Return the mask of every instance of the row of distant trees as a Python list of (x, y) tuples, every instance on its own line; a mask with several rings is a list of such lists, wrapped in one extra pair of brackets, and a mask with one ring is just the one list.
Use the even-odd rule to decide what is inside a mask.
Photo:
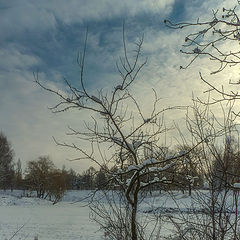
[(102, 170), (98, 171), (92, 167), (80, 174), (76, 172), (72, 169), (68, 170), (63, 165), (62, 169), (57, 169), (50, 157), (48, 156), (41, 156), (34, 160), (28, 162), (26, 167), (23, 171), (21, 160), (19, 159), (14, 163), (14, 151), (11, 145), (6, 136), (2, 133), (0, 133), (0, 189), (21, 189), (36, 190), (38, 197), (46, 197), (47, 193), (46, 189), (53, 189), (58, 187), (64, 189), (92, 189), (98, 186), (103, 185), (106, 180), (106, 177)]
[[(110, 177), (118, 169), (114, 168), (108, 169), (104, 167), (99, 170), (97, 170), (92, 166), (81, 174), (77, 173), (73, 169), (67, 170), (63, 165), (62, 169), (57, 169), (49, 156), (41, 156), (34, 160), (28, 162), (25, 170), (23, 172), (20, 158), (15, 164), (14, 161), (14, 152), (6, 136), (0, 132), (0, 189), (19, 189), (36, 191), (38, 198), (50, 198), (60, 199), (65, 190), (99, 189), (103, 189), (107, 187), (116, 187)], [(200, 188), (204, 187), (204, 180), (206, 177), (202, 172), (202, 166), (198, 166), (202, 157), (202, 151), (199, 147), (194, 150), (190, 152), (185, 158), (179, 159), (182, 163), (169, 169), (169, 171), (164, 172), (164, 176), (160, 176), (162, 173), (159, 174), (159, 178), (165, 177), (172, 180), (172, 184), (167, 186), (168, 189), (175, 189), (188, 190), (190, 195), (192, 188)], [(227, 137), (224, 141), (223, 147), (219, 149), (216, 155), (217, 157), (214, 162), (211, 170), (208, 175), (214, 175), (216, 184), (221, 188), (239, 181), (240, 171), (240, 151), (236, 140), (232, 137)], [(177, 146), (174, 151), (167, 148), (162, 148), (160, 154), (165, 158), (176, 155), (180, 152), (188, 152), (191, 147), (185, 146)], [(166, 189), (164, 185), (159, 184), (148, 189), (152, 190)], [(148, 183), (156, 177), (156, 173), (148, 176)], [(126, 170), (129, 166), (132, 159), (128, 159), (128, 164), (126, 164)]]

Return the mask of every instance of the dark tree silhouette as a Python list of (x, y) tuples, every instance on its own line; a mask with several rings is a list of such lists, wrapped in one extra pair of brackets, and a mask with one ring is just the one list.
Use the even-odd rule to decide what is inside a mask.
[(8, 141), (6, 136), (2, 133), (0, 133), (0, 188), (7, 189), (5, 188), (12, 187), (14, 175), (14, 167), (13, 160), (14, 152), (9, 141)]

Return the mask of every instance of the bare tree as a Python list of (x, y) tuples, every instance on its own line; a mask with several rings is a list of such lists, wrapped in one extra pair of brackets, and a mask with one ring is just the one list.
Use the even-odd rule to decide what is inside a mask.
[(7, 137), (2, 133), (0, 133), (0, 187), (4, 189), (9, 188), (7, 187), (12, 187), (12, 183), (14, 175), (14, 171), (13, 166), (14, 168), (13, 159), (14, 153), (10, 143), (7, 139)]
[[(214, 112), (209, 106), (195, 101), (191, 113), (189, 110), (187, 117), (187, 126), (192, 138), (192, 144), (201, 140), (205, 139), (200, 145), (198, 163), (200, 169), (208, 186), (208, 190), (195, 190), (192, 196), (192, 213), (186, 214), (183, 210), (174, 216), (170, 216), (170, 220), (176, 228), (176, 234), (174, 239), (212, 239), (216, 240), (223, 239), (231, 239), (238, 240), (240, 236), (239, 213), (238, 202), (239, 204), (239, 192), (235, 189), (233, 179), (234, 174), (231, 171), (231, 165), (226, 164), (232, 159), (229, 148), (229, 140), (228, 136), (238, 136), (238, 130), (235, 121), (236, 116), (232, 112), (232, 106), (225, 108), (222, 105), (222, 119), (215, 117)], [(221, 148), (225, 149), (222, 152)]]
[(66, 181), (65, 174), (61, 171), (55, 168), (54, 164), (53, 163), (48, 156), (40, 156), (36, 161), (32, 161), (28, 162), (26, 172), (25, 181), (29, 190), (30, 189), (32, 191), (36, 191), (38, 198), (42, 198), (47, 199), (54, 202), (52, 203), (54, 204), (61, 200), (66, 189)]
[(49, 179), (49, 175), (54, 169), (54, 165), (53, 163), (48, 156), (41, 156), (43, 157), (39, 157), (39, 159), (35, 161), (29, 161), (27, 165), (26, 171), (26, 175), (25, 180), (27, 181), (28, 185), (28, 186), (31, 190), (35, 190), (37, 193), (37, 197), (42, 198), (43, 198), (47, 195), (47, 191)]
[[(174, 23), (169, 20), (164, 20), (164, 22), (169, 28), (178, 29), (187, 29), (191, 32), (185, 37), (185, 42), (182, 46), (181, 52), (193, 58), (184, 66), (180, 66), (181, 69), (187, 69), (196, 61), (201, 57), (207, 57), (211, 61), (216, 63), (219, 66), (213, 70), (211, 74), (217, 74), (229, 68), (226, 67), (237, 67), (240, 62), (240, 53), (239, 49), (240, 33), (239, 6), (239, 0), (234, 8), (226, 9), (223, 5), (223, 9), (212, 10), (212, 16), (207, 20), (201, 21), (199, 17), (195, 22), (186, 22)], [(240, 96), (236, 88), (240, 83), (239, 79), (234, 80), (230, 79), (225, 79), (226, 83), (222, 85), (216, 86), (209, 81), (200, 73), (201, 80), (206, 83), (209, 88), (208, 91), (212, 91), (218, 95), (218, 98), (215, 97), (206, 103), (213, 104), (222, 101), (234, 101), (240, 99)], [(224, 89), (227, 83), (230, 90)], [(236, 112), (234, 113), (237, 115), (240, 113)]]
[(55, 204), (59, 202), (62, 198), (66, 190), (66, 175), (63, 174), (62, 171), (55, 169), (49, 173), (48, 176), (48, 183), (46, 189), (46, 193), (47, 191), (45, 198), (47, 198)]
[[(238, 153), (233, 151), (233, 143), (232, 138), (236, 139), (236, 145), (239, 145), (238, 137), (239, 133), (237, 125), (237, 121), (239, 114), (236, 103), (239, 98), (239, 94), (236, 87), (240, 82), (226, 79), (221, 79), (226, 81), (223, 86), (220, 83), (219, 86), (213, 84), (209, 81), (200, 72), (200, 78), (208, 87), (207, 93), (209, 94), (205, 101), (199, 98), (194, 98), (193, 110), (192, 114), (187, 114), (187, 125), (188, 129), (191, 134), (193, 142), (205, 139), (205, 143), (201, 147), (201, 154), (199, 159), (199, 163), (202, 168), (209, 190), (205, 193), (201, 191), (195, 193), (195, 208), (199, 210), (190, 216), (181, 215), (182, 218), (176, 219), (171, 218), (171, 220), (176, 227), (178, 233), (176, 239), (190, 239), (200, 237), (196, 239), (239, 239), (240, 235), (239, 216), (238, 201), (239, 203), (239, 193), (234, 187), (234, 183), (239, 177), (233, 166)], [(212, 10), (212, 17), (208, 20), (201, 21), (199, 18), (194, 22), (186, 22), (174, 23), (168, 20), (164, 21), (167, 26), (174, 29), (186, 29), (191, 32), (185, 37), (185, 43), (180, 51), (184, 54), (192, 56), (191, 60), (184, 66), (180, 66), (181, 69), (186, 69), (190, 67), (192, 63), (202, 57), (206, 56), (212, 61), (219, 64), (217, 68), (212, 71), (212, 74), (218, 74), (239, 64), (240, 60), (239, 42), (240, 38), (240, 26), (238, 5), (230, 9)], [(213, 114), (217, 107), (222, 110), (222, 114)], [(226, 84), (233, 89), (228, 91), (226, 89)]]
[(18, 190), (19, 189), (23, 188), (23, 184), (22, 169), (21, 161), (19, 158), (18, 160), (15, 167), (15, 186)]
[[(135, 43), (136, 48), (133, 56), (129, 56), (125, 39), (125, 32), (123, 27), (123, 56), (116, 65), (120, 76), (119, 82), (109, 91), (98, 90), (94, 92), (87, 89), (84, 77), (86, 48), (87, 46), (87, 33), (83, 52), (79, 57), (78, 62), (80, 69), (80, 83), (76, 86), (65, 80), (68, 92), (59, 91), (46, 87), (45, 83), (40, 82), (37, 74), (35, 74), (35, 80), (38, 85), (59, 97), (59, 103), (51, 108), (54, 113), (58, 113), (75, 109), (89, 113), (89, 122), (85, 124), (85, 130), (80, 130), (69, 128), (70, 132), (69, 134), (89, 143), (89, 149), (84, 149), (75, 144), (70, 144), (63, 142), (56, 141), (57, 145), (74, 149), (78, 151), (81, 156), (74, 160), (88, 159), (97, 164), (103, 173), (104, 170), (108, 180), (104, 188), (116, 189), (118, 194), (116, 201), (107, 194), (107, 199), (110, 199), (110, 209), (106, 210), (104, 204), (91, 205), (91, 208), (100, 219), (96, 219), (101, 225), (104, 230), (108, 232), (111, 224), (112, 231), (119, 232), (123, 231), (121, 235), (113, 233), (108, 239), (147, 239), (147, 234), (144, 230), (145, 226), (140, 222), (137, 216), (139, 204), (141, 202), (144, 190), (153, 185), (157, 185), (166, 186), (174, 181), (174, 175), (167, 173), (172, 173), (175, 166), (180, 163), (179, 159), (183, 158), (200, 143), (185, 152), (178, 153), (173, 156), (165, 156), (162, 153), (162, 143), (166, 137), (166, 133), (174, 128), (171, 124), (166, 125), (163, 116), (167, 111), (177, 109), (184, 109), (180, 107), (176, 107), (159, 108), (159, 99), (156, 92), (153, 91), (155, 97), (152, 103), (152, 110), (150, 114), (145, 113), (140, 104), (134, 96), (131, 87), (137, 79), (139, 73), (146, 63), (146, 59), (141, 62), (141, 50), (143, 42), (143, 36)], [(108, 169), (115, 169), (116, 171), (111, 171)], [(149, 238), (154, 237), (151, 233)]]

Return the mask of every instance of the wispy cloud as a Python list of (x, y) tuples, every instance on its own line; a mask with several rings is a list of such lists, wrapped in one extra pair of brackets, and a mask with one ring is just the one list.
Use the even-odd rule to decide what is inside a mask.
[(79, 23), (86, 23), (90, 21), (103, 21), (107, 19), (120, 18), (135, 16), (139, 14), (159, 14), (159, 13), (167, 15), (171, 10), (172, 5), (174, 4), (174, 0), (164, 0), (160, 1), (150, 0), (134, 0), (130, 1), (126, 0), (119, 1), (105, 0), (100, 1), (96, 0), (87, 1), (71, 0), (67, 1), (63, 0), (54, 0), (50, 1), (46, 0), (38, 1), (24, 0), (20, 2), (16, 0), (11, 1), (6, 1), (5, 3), (1, 3), (1, 32), (5, 32), (4, 38), (5, 37), (22, 33), (22, 31), (29, 31), (40, 32), (44, 30), (51, 30), (55, 28), (58, 21), (68, 25)]
[[(187, 71), (180, 71), (179, 66), (188, 61), (188, 57), (180, 54), (179, 49), (186, 33), (167, 29), (162, 24), (164, 18), (188, 20), (195, 20), (199, 16), (204, 19), (209, 16), (211, 8), (220, 7), (219, 1), (162, 0), (134, 0), (130, 1), (96, 0), (87, 1), (71, 0), (44, 0), (40, 1), (28, 0), (12, 0), (0, 4), (0, 111), (0, 129), (8, 136), (14, 147), (17, 156), (24, 161), (30, 160), (37, 157), (41, 154), (50, 154), (59, 167), (63, 164), (71, 166), (64, 159), (76, 157), (77, 153), (56, 148), (51, 136), (66, 140), (67, 126), (81, 127), (84, 119), (88, 120), (88, 116), (83, 113), (70, 112), (66, 114), (54, 115), (46, 108), (56, 103), (56, 98), (45, 92), (34, 84), (32, 71), (39, 71), (41, 80), (54, 87), (63, 89), (62, 82), (64, 76), (74, 84), (79, 85), (79, 70), (76, 63), (77, 52), (82, 49), (86, 27), (89, 26), (85, 76), (87, 87), (91, 90), (108, 87), (117, 83), (119, 76), (116, 70), (115, 63), (122, 54), (122, 22), (125, 18), (128, 47), (131, 54), (138, 35), (144, 33), (143, 58), (148, 57), (148, 63), (140, 75), (134, 88), (135, 95), (147, 111), (152, 101), (152, 87), (154, 87), (162, 101), (161, 106), (186, 105), (191, 103), (192, 90), (197, 93), (202, 92), (203, 86), (198, 77), (198, 71), (203, 70), (209, 74), (209, 64), (206, 68), (204, 64), (205, 59), (200, 60)], [(169, 113), (169, 119), (183, 119), (184, 113), (174, 113), (174, 116)], [(85, 162), (81, 165), (73, 164), (80, 170), (85, 169), (89, 164)], [(235, 1), (223, 1), (226, 6), (234, 5)], [(71, 143), (75, 139), (67, 138)], [(143, 101), (142, 96), (146, 96)]]

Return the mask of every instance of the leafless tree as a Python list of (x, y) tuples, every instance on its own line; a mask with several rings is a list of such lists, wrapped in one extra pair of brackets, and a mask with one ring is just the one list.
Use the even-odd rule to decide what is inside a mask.
[[(240, 237), (239, 212), (239, 189), (235, 188), (234, 181), (235, 173), (231, 170), (231, 165), (227, 166), (226, 162), (230, 161), (229, 156), (229, 141), (225, 141), (227, 136), (238, 136), (238, 130), (235, 121), (236, 116), (232, 112), (232, 106), (225, 109), (222, 105), (222, 118), (220, 119), (215, 116), (214, 111), (207, 105), (195, 101), (191, 112), (190, 109), (187, 116), (187, 126), (192, 138), (192, 144), (203, 140), (199, 147), (198, 164), (204, 177), (207, 190), (195, 190), (192, 196), (191, 213), (186, 213), (180, 209), (179, 214), (173, 215), (169, 217), (176, 229), (175, 239), (203, 239), (209, 240), (230, 239), (238, 240)], [(225, 149), (222, 152), (221, 148)]]
[[(185, 37), (185, 43), (180, 51), (186, 55), (192, 56), (191, 60), (184, 66), (180, 66), (181, 69), (186, 69), (190, 67), (192, 63), (203, 57), (209, 58), (209, 60), (218, 64), (217, 68), (213, 70), (211, 74), (217, 74), (225, 70), (229, 70), (229, 67), (237, 67), (240, 62), (240, 53), (239, 49), (240, 33), (239, 6), (240, 2), (238, 1), (235, 7), (228, 9), (224, 8), (215, 10), (212, 10), (212, 16), (207, 20), (201, 21), (199, 17), (195, 22), (185, 22), (175, 23), (169, 20), (164, 20), (165, 24), (170, 28), (177, 29), (187, 29), (191, 32)], [(226, 90), (226, 84), (220, 83), (218, 87), (209, 81), (200, 73), (201, 80), (207, 84), (209, 88), (208, 91), (215, 92), (219, 97), (215, 97), (206, 103), (213, 104), (222, 101), (230, 101), (239, 100), (240, 96), (236, 87), (240, 84), (240, 80), (225, 79), (229, 85), (228, 88), (231, 87), (230, 90)], [(238, 116), (238, 111), (234, 113)]]
[(14, 171), (13, 166), (14, 168), (13, 160), (14, 152), (9, 141), (8, 141), (6, 136), (2, 133), (0, 133), (0, 188), (7, 189), (5, 188), (12, 187), (12, 183), (14, 175)]
[[(199, 159), (209, 190), (204, 195), (202, 191), (195, 194), (196, 206), (201, 206), (202, 210), (191, 215), (182, 214), (182, 218), (171, 220), (176, 227), (178, 233), (175, 239), (191, 239), (197, 236), (201, 239), (240, 239), (239, 214), (239, 190), (234, 182), (239, 180), (239, 174), (234, 169), (233, 165), (238, 161), (238, 150), (233, 154), (233, 143), (232, 139), (236, 139), (237, 146), (239, 143), (239, 131), (237, 122), (239, 115), (238, 105), (239, 95), (237, 87), (239, 80), (234, 81), (222, 78), (222, 82), (218, 85), (213, 84), (200, 73), (200, 78), (208, 87), (207, 93), (209, 94), (205, 101), (199, 98), (194, 99), (193, 111), (192, 115), (187, 115), (187, 123), (188, 129), (192, 136), (193, 142), (205, 139), (205, 144), (201, 146), (202, 153)], [(212, 17), (208, 20), (202, 21), (198, 18), (195, 22), (186, 22), (174, 23), (168, 20), (164, 21), (167, 26), (174, 29), (186, 29), (191, 32), (185, 38), (185, 43), (182, 47), (181, 52), (192, 57), (189, 63), (184, 66), (180, 66), (181, 69), (187, 69), (196, 61), (200, 58), (208, 57), (212, 61), (219, 64), (218, 68), (214, 69), (211, 73), (219, 76), (223, 72), (238, 66), (240, 62), (239, 39), (240, 41), (239, 0), (236, 6), (230, 9), (212, 10)], [(218, 109), (217, 115), (214, 111), (217, 107), (223, 110), (221, 115)], [(226, 84), (230, 87), (233, 90), (226, 90)], [(222, 85), (223, 81), (228, 81), (224, 85)]]
[(59, 202), (62, 198), (63, 197), (66, 190), (66, 180), (65, 176), (60, 170), (54, 169), (53, 171), (48, 174), (48, 182), (46, 190), (47, 194), (46, 194), (45, 198), (47, 198), (55, 204)]
[(22, 166), (21, 161), (19, 158), (18, 160), (15, 167), (15, 176), (14, 174), (15, 179), (14, 180), (15, 184), (14, 184), (16, 189), (22, 189), (23, 187), (23, 181), (22, 170)]
[(56, 169), (56, 168), (53, 163), (48, 156), (42, 156), (37, 159), (38, 160), (33, 161), (29, 161), (27, 165), (25, 180), (28, 189), (32, 191), (36, 191), (37, 195), (37, 197), (51, 200), (54, 204), (61, 200), (62, 197), (66, 189), (66, 183), (65, 174), (63, 174), (61, 170)]
[(44, 198), (47, 193), (47, 189), (49, 178), (50, 171), (51, 173), (54, 169), (54, 165), (53, 163), (48, 156), (41, 156), (43, 157), (39, 157), (39, 159), (35, 161), (28, 161), (26, 171), (26, 175), (25, 179), (28, 184), (28, 188), (37, 192), (37, 197), (42, 198)]
[[(116, 231), (107, 237), (110, 239), (147, 239), (147, 235), (144, 230), (145, 226), (139, 222), (137, 215), (139, 204), (142, 198), (142, 193), (152, 185), (160, 184), (163, 187), (174, 182), (174, 175), (170, 174), (175, 166), (180, 163), (179, 159), (183, 158), (199, 144), (198, 143), (186, 152), (177, 153), (173, 156), (164, 156), (162, 153), (162, 147), (161, 143), (166, 137), (166, 133), (174, 128), (171, 124), (166, 125), (164, 121), (164, 115), (168, 110), (184, 109), (180, 107), (176, 107), (159, 108), (159, 99), (156, 92), (153, 89), (154, 99), (152, 103), (152, 110), (150, 114), (145, 114), (138, 100), (134, 96), (132, 87), (142, 69), (146, 65), (146, 60), (141, 61), (142, 57), (142, 52), (143, 36), (136, 42), (133, 56), (129, 55), (125, 38), (125, 32), (123, 26), (123, 57), (120, 57), (116, 65), (118, 71), (120, 76), (119, 83), (112, 87), (110, 91), (97, 90), (95, 92), (87, 90), (84, 76), (86, 51), (87, 45), (87, 32), (84, 46), (83, 53), (79, 55), (78, 62), (80, 69), (80, 81), (77, 86), (65, 80), (66, 85), (68, 88), (67, 92), (60, 91), (49, 88), (40, 81), (37, 74), (35, 74), (35, 80), (38, 85), (59, 97), (59, 103), (51, 108), (54, 113), (58, 113), (75, 109), (89, 113), (89, 122), (85, 123), (85, 130), (79, 130), (69, 127), (69, 134), (89, 143), (89, 149), (84, 149), (75, 144), (71, 144), (55, 140), (57, 145), (74, 149), (79, 152), (80, 157), (74, 160), (88, 159), (95, 163), (104, 171), (108, 180), (105, 187), (109, 186), (118, 193), (117, 202), (110, 202), (110, 207), (106, 210), (104, 204), (92, 204), (91, 207), (98, 217), (97, 220), (107, 233), (111, 229)], [(112, 200), (109, 196), (109, 191), (104, 198)], [(115, 234), (122, 231), (121, 235)], [(152, 233), (149, 238), (154, 238)], [(114, 169), (117, 171), (112, 171), (108, 169)]]

